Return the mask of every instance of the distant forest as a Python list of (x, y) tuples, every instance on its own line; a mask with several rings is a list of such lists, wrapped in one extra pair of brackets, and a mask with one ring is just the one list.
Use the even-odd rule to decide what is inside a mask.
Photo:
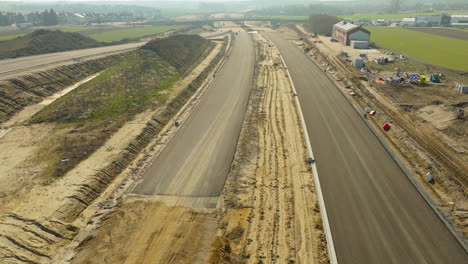
[(8, 26), (14, 24), (28, 23), (32, 23), (36, 25), (47, 26), (58, 25), (58, 16), (56, 12), (52, 9), (50, 10), (46, 10), (42, 12), (31, 12), (25, 16), (21, 13), (7, 12), (0, 12), (0, 26)]
[(117, 13), (115, 12), (99, 13), (91, 12), (79, 14), (68, 12), (57, 12), (52, 9), (39, 12), (31, 12), (24, 15), (22, 13), (12, 12), (0, 12), (0, 26), (9, 26), (13, 24), (30, 23), (36, 26), (51, 26), (61, 24), (80, 24), (93, 23), (116, 22), (125, 22), (138, 21), (144, 19), (143, 17), (134, 16), (132, 13), (126, 12), (121, 12)]

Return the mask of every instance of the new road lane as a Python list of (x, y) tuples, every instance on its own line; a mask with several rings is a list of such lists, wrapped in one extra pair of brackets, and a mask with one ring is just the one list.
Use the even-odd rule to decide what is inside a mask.
[(188, 119), (182, 124), (180, 129), (156, 159), (145, 172), (143, 181), (136, 186), (133, 192), (138, 194), (155, 195), (201, 197), (218, 197), (222, 190), (233, 158), (243, 122), (249, 96), (252, 85), (255, 59), (253, 44), (247, 33), (243, 32), (237, 35), (230, 55), (223, 68), (212, 85), (207, 91)]
[(23, 57), (12, 59), (8, 59), (0, 60), (0, 80), (11, 78), (37, 71), (42, 71), (64, 65), (76, 63), (76, 60), (96, 58), (108, 56), (112, 54), (120, 53), (138, 48), (147, 42), (141, 42), (139, 43), (135, 43), (119, 45), (104, 47), (85, 49), (62, 52), (44, 54), (40, 55)]
[(316, 65), (298, 48), (286, 40), (284, 36), (278, 33), (265, 33), (277, 46), (287, 65), (297, 90), (314, 154), (325, 202), (339, 264), (382, 264), (386, 263), (405, 264), (431, 263), (436, 264), (461, 264), (468, 263), (468, 255), (407, 178), (375, 136), (334, 85)]

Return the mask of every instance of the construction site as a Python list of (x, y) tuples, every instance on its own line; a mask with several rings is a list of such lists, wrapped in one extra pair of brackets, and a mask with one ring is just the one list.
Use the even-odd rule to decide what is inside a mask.
[(88, 40), (95, 47), (1, 60), (0, 75), (0, 263), (152, 263), (269, 264), (406, 263), (467, 263), (468, 211), (468, 98), (465, 73), (401, 57), (384, 48), (358, 49), (350, 46), (360, 44), (345, 38), (360, 30), (359, 38), (372, 31), (341, 23), (338, 33), (328, 36), (317, 35), (303, 24), (272, 25), (269, 21), (236, 21), (243, 17), (220, 13), (213, 23), (173, 29), (143, 41), (103, 47)]

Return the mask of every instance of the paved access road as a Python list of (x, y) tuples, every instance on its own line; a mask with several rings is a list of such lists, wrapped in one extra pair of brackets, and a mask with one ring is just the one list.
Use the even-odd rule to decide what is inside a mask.
[(231, 54), (212, 86), (207, 91), (188, 119), (181, 126), (179, 130), (145, 173), (143, 181), (136, 186), (133, 192), (137, 194), (200, 197), (218, 197), (222, 190), (232, 161), (244, 118), (250, 92), (252, 85), (255, 59), (253, 44), (250, 38), (245, 31), (236, 36)]
[(374, 264), (380, 263), (411, 264), (427, 263), (442, 264), (457, 264), (468, 263), (468, 256), (449, 231), (413, 186), (377, 139), (330, 80), (325, 75), (301, 50), (289, 42), (280, 33), (265, 33), (277, 46), (284, 58), (296, 87), (309, 134), (315, 158), (339, 263)]
[(0, 79), (7, 79), (37, 71), (42, 71), (59, 66), (72, 64), (78, 62), (74, 59), (89, 59), (102, 57), (135, 49), (145, 44), (147, 42), (142, 42), (138, 43), (134, 43), (104, 47), (85, 49), (70, 51), (53, 53), (9, 59), (0, 60)]

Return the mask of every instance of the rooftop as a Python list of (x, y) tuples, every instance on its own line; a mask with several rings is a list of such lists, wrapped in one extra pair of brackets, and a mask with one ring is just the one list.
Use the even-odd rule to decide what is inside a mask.
[(335, 26), (345, 31), (349, 31), (354, 29), (358, 27), (359, 26), (348, 22), (342, 21), (334, 25)]

